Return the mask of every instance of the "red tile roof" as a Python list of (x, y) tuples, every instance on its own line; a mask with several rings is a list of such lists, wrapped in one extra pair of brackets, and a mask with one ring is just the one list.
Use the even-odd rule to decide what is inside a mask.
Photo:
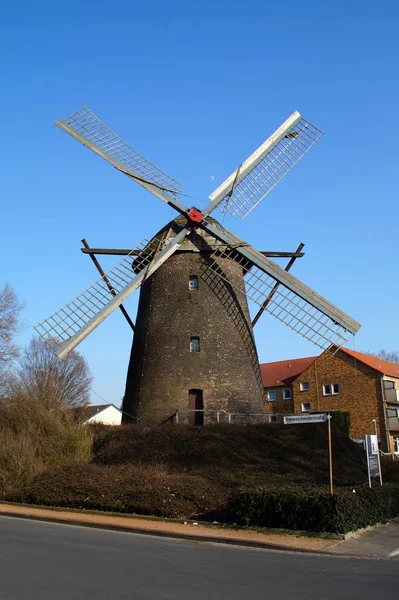
[(262, 379), (264, 387), (276, 387), (290, 384), (293, 380), (306, 370), (318, 357), (306, 357), (304, 358), (294, 359), (260, 364)]
[(382, 374), (390, 376), (399, 378), (399, 364), (392, 363), (370, 355), (345, 348), (341, 348), (341, 351), (352, 357)]

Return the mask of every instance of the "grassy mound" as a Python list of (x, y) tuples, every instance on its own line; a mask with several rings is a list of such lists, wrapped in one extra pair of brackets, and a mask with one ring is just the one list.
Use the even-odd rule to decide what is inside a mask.
[[(273, 526), (285, 526), (293, 520), (302, 529), (311, 505), (319, 524), (312, 522), (312, 528), (325, 527), (327, 517), (333, 522), (342, 506), (346, 507), (348, 523), (353, 521), (350, 495), (346, 490), (364, 486), (367, 481), (365, 450), (335, 429), (333, 433), (333, 461), (334, 483), (340, 502), (334, 504), (326, 492), (329, 474), (327, 429), (325, 424), (317, 424), (289, 426), (265, 424), (248, 426), (228, 425), (211, 425), (204, 427), (177, 426), (169, 425), (143, 430), (133, 425), (116, 427), (100, 426), (85, 429), (93, 438), (91, 463), (60, 465), (59, 458), (53, 463), (49, 460), (45, 471), (24, 481), (7, 492), (6, 499), (27, 503), (152, 515), (164, 517), (196, 517)], [(354, 509), (360, 519), (371, 519), (373, 510), (366, 493), (364, 501), (358, 496)], [(387, 480), (399, 479), (399, 465), (386, 465)], [(395, 493), (399, 486), (394, 486), (391, 505), (395, 508)], [(361, 515), (359, 505), (369, 508)]]
[[(264, 424), (247, 426), (231, 425), (211, 425), (204, 427), (166, 426), (143, 432), (134, 426), (104, 427), (97, 428), (93, 448), (93, 461), (100, 465), (143, 464), (162, 464), (173, 472), (199, 475), (225, 488), (266, 486), (290, 481), (301, 483), (328, 484), (328, 444), (325, 424), (285, 426)], [(364, 451), (360, 446), (337, 432), (333, 432), (334, 477), (336, 485), (352, 485), (366, 481), (367, 476)]]

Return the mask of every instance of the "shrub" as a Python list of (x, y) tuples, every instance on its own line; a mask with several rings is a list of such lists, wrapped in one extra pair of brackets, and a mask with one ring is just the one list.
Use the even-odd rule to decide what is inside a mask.
[(348, 438), (349, 438), (350, 434), (350, 413), (342, 411), (334, 411), (330, 413), (332, 417), (331, 422), (333, 431), (338, 433)]
[(0, 403), (0, 490), (9, 489), (23, 484), (36, 475), (46, 469), (74, 463), (86, 462), (90, 460), (92, 439), (91, 431), (83, 426), (73, 423), (67, 412), (56, 402), (44, 402), (37, 400), (31, 400), (22, 395)]
[(307, 487), (303, 488), (289, 487), (256, 491), (243, 491), (235, 493), (230, 497), (228, 505), (228, 513), (231, 520), (247, 525), (322, 532), (343, 533), (379, 523), (385, 523), (399, 514), (399, 486), (394, 484), (387, 484), (382, 487), (378, 486), (372, 488), (364, 487), (359, 487), (355, 489), (341, 488), (336, 490), (332, 497), (329, 493), (328, 488), (317, 488)]
[(85, 465), (65, 467), (54, 472), (43, 473), (19, 490), (11, 492), (7, 495), (7, 500), (42, 505), (150, 515), (165, 517), (187, 517), (206, 513), (225, 504), (226, 499), (215, 486), (200, 477), (170, 473), (160, 466), (127, 465), (115, 466), (100, 466), (89, 464)]

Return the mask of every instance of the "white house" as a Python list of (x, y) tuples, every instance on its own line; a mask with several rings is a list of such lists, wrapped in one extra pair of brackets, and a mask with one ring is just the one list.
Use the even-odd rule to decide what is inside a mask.
[(76, 420), (84, 424), (89, 423), (100, 423), (108, 425), (120, 425), (122, 420), (122, 412), (112, 404), (106, 404), (104, 405), (92, 405), (85, 407), (73, 409)]

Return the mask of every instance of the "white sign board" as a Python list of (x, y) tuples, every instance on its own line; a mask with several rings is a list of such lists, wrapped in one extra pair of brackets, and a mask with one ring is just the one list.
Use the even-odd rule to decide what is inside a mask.
[(379, 457), (378, 443), (378, 439), (377, 435), (365, 435), (365, 442), (367, 461), (369, 481), (369, 485), (371, 488), (371, 477), (379, 477), (381, 483), (381, 471)]
[(284, 416), (284, 424), (289, 424), (312, 423), (318, 423), (327, 421), (327, 414), (323, 413), (324, 414), (314, 414), (294, 415)]

